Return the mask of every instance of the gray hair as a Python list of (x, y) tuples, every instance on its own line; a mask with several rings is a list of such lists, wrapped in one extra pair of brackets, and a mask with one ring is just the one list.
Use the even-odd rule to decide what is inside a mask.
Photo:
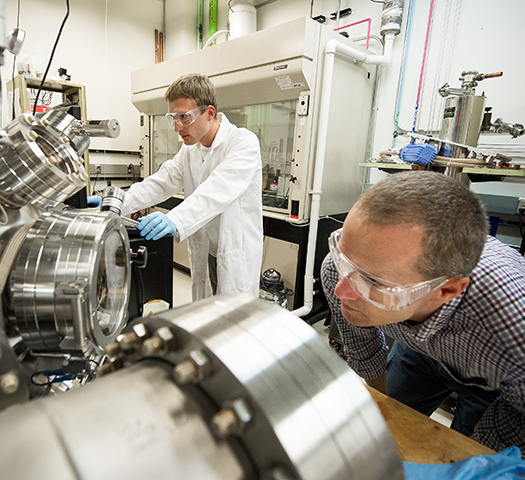
[(416, 269), (426, 280), (442, 276), (453, 277), (467, 277), (478, 264), (487, 239), (488, 229), (488, 221), (486, 211), (478, 196), (456, 180), (439, 173), (424, 171), (411, 171), (391, 175), (363, 193), (354, 207), (371, 223), (383, 226), (405, 224), (409, 226), (422, 226), (426, 234), (423, 240), (422, 254), (416, 262)]

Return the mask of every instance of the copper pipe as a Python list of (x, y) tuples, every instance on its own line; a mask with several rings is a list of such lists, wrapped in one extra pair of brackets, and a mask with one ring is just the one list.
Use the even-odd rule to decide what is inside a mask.
[(473, 78), (474, 81), (480, 81), (488, 78), (492, 78), (501, 77), (503, 74), (503, 72), (494, 72), (496, 73), (482, 74), (480, 73)]
[(155, 47), (155, 64), (159, 63), (159, 32), (156, 28), (155, 30), (155, 41), (154, 39)]

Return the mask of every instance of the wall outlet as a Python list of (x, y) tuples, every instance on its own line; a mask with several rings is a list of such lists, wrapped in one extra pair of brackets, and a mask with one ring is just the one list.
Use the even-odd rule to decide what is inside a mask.
[(522, 211), (525, 211), (525, 198), (523, 197), (519, 197), (516, 209), (516, 213), (519, 213), (520, 209)]
[(96, 166), (95, 170), (96, 174), (101, 174), (101, 165), (96, 165)]

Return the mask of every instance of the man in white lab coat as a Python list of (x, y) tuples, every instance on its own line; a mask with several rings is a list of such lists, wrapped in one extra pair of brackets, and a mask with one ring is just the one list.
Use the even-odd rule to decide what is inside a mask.
[(205, 288), (208, 270), (213, 293), (229, 293), (244, 292), (257, 296), (262, 258), (263, 241), (261, 188), (262, 177), (259, 141), (254, 133), (230, 123), (224, 114), (217, 113), (215, 89), (207, 77), (199, 74), (189, 74), (181, 77), (170, 86), (165, 95), (170, 112), (165, 116), (185, 143), (173, 159), (165, 162), (158, 171), (141, 182), (132, 185), (126, 195), (122, 211), (123, 215), (163, 202), (184, 188), (185, 200), (166, 214), (155, 212), (141, 219), (138, 229), (145, 238), (155, 240), (172, 233), (177, 242), (188, 239), (192, 280), (192, 292), (194, 301), (205, 297)]

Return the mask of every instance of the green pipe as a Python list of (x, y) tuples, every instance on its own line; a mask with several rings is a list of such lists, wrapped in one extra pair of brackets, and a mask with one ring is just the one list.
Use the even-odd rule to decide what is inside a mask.
[(209, 36), (211, 36), (217, 32), (217, 0), (210, 0), (209, 3), (209, 21), (208, 32)]
[(198, 32), (197, 39), (197, 50), (201, 49), (203, 45), (203, 1), (199, 0), (198, 13), (198, 23), (197, 28)]

